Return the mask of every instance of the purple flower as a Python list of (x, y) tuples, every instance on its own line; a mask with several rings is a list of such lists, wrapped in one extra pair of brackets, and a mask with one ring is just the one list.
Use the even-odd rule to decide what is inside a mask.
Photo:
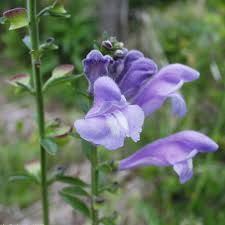
[(105, 76), (111, 77), (117, 84), (121, 92), (130, 103), (139, 105), (145, 112), (146, 117), (162, 106), (167, 99), (172, 99), (172, 111), (182, 117), (186, 112), (186, 105), (184, 99), (178, 92), (184, 83), (198, 79), (199, 73), (195, 70), (187, 66), (180, 64), (172, 64), (165, 67), (158, 72), (157, 71), (157, 66), (153, 60), (144, 57), (143, 53), (135, 50), (128, 51), (123, 58), (113, 59), (109, 56), (103, 56), (98, 50), (92, 50), (87, 56), (84, 62), (84, 71), (89, 82), (89, 90), (93, 93), (93, 86), (98, 77)]
[(165, 138), (160, 139), (152, 143), (147, 145), (138, 151), (127, 158), (120, 161), (119, 170), (124, 170), (142, 166), (150, 166), (150, 165), (162, 167), (167, 166), (173, 166), (173, 168), (180, 178), (180, 182), (184, 183), (190, 179), (193, 175), (193, 171), (192, 158), (199, 153), (213, 152), (218, 149), (218, 145), (213, 141), (205, 135), (198, 132), (192, 131), (184, 131), (172, 135)]
[(185, 115), (186, 109), (186, 105), (184, 100), (181, 95), (176, 92), (181, 88), (184, 83), (193, 81), (199, 78), (199, 72), (187, 66), (180, 64), (171, 64), (163, 68), (148, 81), (139, 91), (133, 98), (131, 102), (138, 105), (143, 108), (146, 116), (150, 115), (154, 111), (161, 107), (167, 98), (171, 98), (172, 100), (173, 111), (177, 113), (181, 116)]
[(94, 83), (99, 77), (108, 75), (108, 66), (110, 62), (113, 59), (109, 56), (103, 56), (101, 52), (96, 50), (92, 50), (83, 61), (84, 67), (84, 72), (89, 82), (89, 92), (93, 93), (93, 85)]
[(175, 64), (169, 65), (157, 72), (157, 65), (151, 59), (145, 58), (141, 52), (135, 50), (127, 51), (125, 48), (123, 51), (125, 56), (114, 59), (109, 56), (104, 56), (97, 50), (92, 50), (83, 61), (85, 75), (89, 82), (89, 90), (94, 96), (94, 102), (93, 106), (84, 118), (75, 122), (75, 127), (82, 138), (97, 145), (102, 145), (111, 150), (116, 149), (123, 146), (125, 137), (131, 137), (134, 141), (138, 141), (144, 120), (144, 115), (147, 116), (162, 106), (165, 100), (169, 97), (172, 101), (172, 111), (183, 117), (186, 112), (186, 105), (182, 96), (177, 92), (183, 83), (192, 81), (199, 77), (199, 73), (191, 68), (180, 64)]
[(123, 146), (125, 137), (131, 137), (135, 142), (138, 141), (144, 120), (144, 113), (142, 109), (137, 105), (130, 105), (122, 94), (118, 86), (110, 77), (105, 76), (97, 79), (94, 84), (94, 102), (93, 106), (90, 110), (86, 115), (84, 119), (77, 120), (74, 125), (82, 138), (97, 145), (102, 145), (111, 150), (117, 149)]
[[(139, 140), (145, 116), (148, 116), (156, 110), (160, 108), (167, 99), (170, 99), (172, 103), (172, 112), (177, 114), (181, 117), (185, 115), (186, 111), (186, 106), (185, 101), (178, 91), (184, 83), (198, 79), (199, 73), (195, 70), (187, 66), (180, 64), (172, 64), (162, 68), (158, 73), (157, 66), (151, 59), (145, 58), (141, 52), (134, 50), (128, 52), (125, 48), (117, 57), (103, 56), (99, 51), (95, 50), (91, 51), (83, 62), (85, 75), (89, 82), (89, 92), (94, 95), (94, 102), (92, 107), (83, 119), (77, 120), (74, 125), (82, 138), (96, 145), (101, 145), (110, 150), (114, 150), (123, 146), (126, 137), (131, 137), (135, 142)], [(193, 131), (183, 131), (159, 140), (147, 145), (129, 157), (120, 161), (119, 170), (123, 170), (141, 166), (153, 165), (158, 166), (173, 166), (173, 168), (180, 178), (180, 182), (184, 183), (192, 177), (192, 158), (200, 152), (211, 152), (216, 151), (218, 147), (216, 143), (206, 136), (200, 133)]]
[(124, 94), (127, 99), (131, 99), (133, 96), (137, 94), (139, 90), (145, 83), (145, 82), (157, 72), (157, 65), (150, 59), (144, 57), (141, 52), (135, 51), (134, 50), (129, 52), (128, 53), (124, 60), (124, 68), (117, 80), (117, 81), (122, 93)]

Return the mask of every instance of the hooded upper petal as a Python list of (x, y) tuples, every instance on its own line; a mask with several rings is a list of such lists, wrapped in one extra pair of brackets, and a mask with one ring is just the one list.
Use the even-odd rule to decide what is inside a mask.
[(122, 79), (119, 83), (119, 86), (121, 90), (125, 97), (129, 99), (135, 95), (140, 87), (153, 75), (157, 72), (157, 66), (153, 60), (147, 58), (141, 57), (133, 62), (124, 74)]
[(165, 100), (173, 94), (177, 92), (178, 89), (182, 87), (185, 82), (190, 82), (199, 78), (199, 72), (187, 66), (180, 64), (172, 64), (167, 66), (162, 69), (147, 82), (139, 91), (135, 97), (130, 101), (134, 104), (138, 104), (141, 108), (142, 107), (144, 111), (146, 116), (150, 115), (154, 111), (161, 107)]
[(82, 138), (93, 143), (93, 144), (105, 146), (107, 149), (112, 150), (117, 149), (123, 146), (125, 137), (131, 137), (135, 141), (139, 141), (139, 134), (142, 128), (144, 120), (144, 112), (139, 106), (135, 105), (129, 105), (116, 84), (110, 77), (105, 76), (97, 79), (97, 80), (94, 84), (94, 102), (93, 106), (84, 118), (76, 121), (74, 125), (77, 131)]
[(89, 83), (89, 92), (93, 93), (93, 87), (94, 83), (97, 79), (99, 77), (103, 76), (108, 75), (108, 66), (110, 62), (112, 59), (109, 55), (103, 56), (101, 52), (97, 50), (92, 50), (86, 57), (83, 61), (84, 68), (84, 72)]
[(180, 182), (183, 183), (190, 179), (192, 175), (192, 159), (196, 154), (206, 152), (213, 152), (217, 150), (218, 146), (215, 142), (205, 135), (198, 132), (192, 131), (183, 131), (158, 140), (152, 143), (147, 145), (138, 151), (127, 158), (120, 161), (119, 169), (122, 170), (128, 169), (136, 167), (152, 165), (159, 166), (173, 166), (174, 170), (178, 174), (180, 178)]
[(132, 63), (141, 58), (144, 58), (144, 54), (142, 52), (135, 50), (129, 50), (124, 60), (123, 61), (123, 70), (122, 70), (120, 75), (118, 76), (117, 77), (116, 82), (118, 83), (122, 80), (124, 76), (127, 72), (132, 64)]

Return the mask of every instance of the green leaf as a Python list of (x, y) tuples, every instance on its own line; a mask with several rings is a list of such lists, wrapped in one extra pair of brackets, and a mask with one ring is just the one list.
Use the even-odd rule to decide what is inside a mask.
[(42, 146), (46, 151), (47, 152), (51, 155), (55, 155), (58, 151), (58, 145), (56, 144), (52, 138), (45, 138), (41, 140), (41, 144)]
[(81, 187), (79, 186), (69, 186), (64, 188), (63, 188), (61, 192), (64, 192), (62, 193), (73, 195), (73, 194), (75, 195), (86, 196), (90, 196), (88, 192)]
[(69, 204), (73, 209), (78, 210), (84, 214), (85, 216), (90, 217), (90, 211), (87, 205), (82, 201), (76, 197), (71, 195), (66, 194), (62, 192), (60, 192), (61, 197), (63, 198), (65, 202)]
[(47, 182), (48, 186), (49, 186), (55, 182), (56, 180), (57, 182), (57, 177), (59, 176), (63, 176), (65, 171), (65, 168), (61, 166), (58, 167), (48, 175), (47, 180)]
[(22, 83), (18, 82), (17, 84), (19, 88), (20, 87), (25, 91), (27, 91), (31, 93), (32, 94), (36, 93), (35, 92), (30, 86), (31, 85), (26, 85)]
[(10, 10), (9, 10), (3, 13), (4, 18), (5, 16), (6, 21), (9, 21), (10, 25), (9, 30), (13, 30), (28, 26), (29, 22), (28, 23), (27, 12), (25, 8), (15, 8)]
[(43, 91), (45, 91), (50, 87), (60, 84), (68, 82), (71, 82), (78, 79), (84, 75), (82, 74), (78, 74), (80, 75), (68, 75), (65, 77), (61, 77), (52, 79), (50, 78), (45, 84), (43, 88)]
[(104, 173), (111, 173), (113, 170), (111, 166), (107, 161), (106, 163), (104, 163), (99, 166), (99, 170)]
[(77, 186), (86, 187), (89, 185), (80, 179), (76, 177), (64, 176), (57, 176), (56, 180), (61, 182), (64, 183), (65, 183)]
[(15, 176), (10, 176), (9, 179), (10, 182), (17, 181), (21, 181), (32, 180), (32, 177), (29, 175), (17, 175)]
[(75, 93), (77, 97), (75, 100), (76, 103), (79, 108), (85, 113), (87, 113), (89, 111), (90, 107), (90, 103), (91, 97), (84, 93), (78, 89)]
[(52, 76), (48, 79), (44, 85), (43, 90), (44, 92), (48, 87), (63, 83), (68, 82), (74, 81), (74, 80), (78, 79), (83, 76), (83, 74), (73, 75), (72, 72), (74, 70), (74, 66), (69, 64), (65, 64), (67, 65), (61, 65), (55, 68), (52, 73)]
[(34, 176), (30, 174), (22, 174), (24, 175), (20, 175), (10, 176), (8, 181), (10, 182), (21, 181), (32, 181), (36, 183), (37, 184), (41, 183), (39, 182), (39, 178)]

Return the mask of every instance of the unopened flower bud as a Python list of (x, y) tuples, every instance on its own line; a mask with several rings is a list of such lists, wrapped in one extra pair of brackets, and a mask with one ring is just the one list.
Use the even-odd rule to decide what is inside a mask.
[(114, 47), (117, 49), (122, 49), (124, 47), (124, 43), (122, 42), (116, 42)]
[(49, 37), (46, 41), (47, 43), (51, 43), (55, 42), (55, 38), (51, 37)]
[(108, 40), (106, 40), (102, 42), (102, 47), (107, 48), (105, 49), (111, 50), (113, 47), (112, 43)]
[(95, 202), (98, 204), (102, 204), (106, 201), (105, 200), (103, 197), (99, 196), (98, 195), (95, 199)]
[(125, 55), (123, 50), (116, 50), (113, 56), (115, 59), (124, 58)]

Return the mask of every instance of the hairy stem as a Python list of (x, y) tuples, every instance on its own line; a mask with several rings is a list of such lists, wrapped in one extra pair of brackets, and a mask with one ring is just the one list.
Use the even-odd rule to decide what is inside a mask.
[(91, 197), (92, 195), (91, 209), (92, 225), (97, 225), (99, 224), (98, 211), (95, 207), (95, 202), (96, 198), (98, 195), (98, 152), (96, 147), (93, 147), (91, 155), (91, 184), (92, 190)]
[[(27, 0), (27, 4), (29, 23), (29, 30), (31, 42), (31, 48), (32, 46), (31, 52), (32, 68), (31, 85), (34, 87), (36, 95), (37, 118), (38, 127), (39, 133), (39, 141), (41, 144), (41, 139), (45, 138), (45, 129), (44, 108), (42, 88), (42, 82), (40, 68), (41, 63), (40, 59), (39, 50), (39, 33), (37, 17), (37, 4), (36, 0)], [(43, 225), (49, 225), (48, 200), (48, 194), (47, 185), (46, 172), (47, 168), (46, 163), (46, 153), (44, 149), (40, 143), (41, 172), (41, 186), (42, 198), (43, 220)]]

